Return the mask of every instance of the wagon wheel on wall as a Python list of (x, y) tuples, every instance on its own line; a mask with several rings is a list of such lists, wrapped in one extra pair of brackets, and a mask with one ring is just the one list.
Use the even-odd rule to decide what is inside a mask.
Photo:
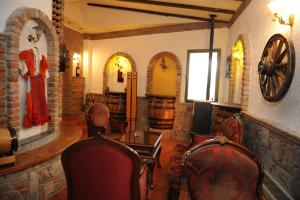
[(277, 101), (281, 99), (287, 92), (291, 84), (294, 73), (295, 63), (295, 52), (294, 48), (293, 43), (280, 34), (275, 34), (270, 38), (265, 47), (260, 61), (258, 66), (259, 80), (261, 91), (264, 98), (268, 101)]

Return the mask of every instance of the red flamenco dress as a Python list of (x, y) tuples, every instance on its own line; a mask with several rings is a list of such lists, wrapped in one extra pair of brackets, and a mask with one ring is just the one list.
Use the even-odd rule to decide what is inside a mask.
[(48, 105), (46, 100), (45, 89), (45, 79), (49, 77), (48, 70), (49, 65), (44, 55), (40, 58), (39, 51), (30, 49), (23, 51), (19, 54), (20, 62), (21, 60), (20, 67), (21, 73), (27, 82), (26, 107), (26, 111), (23, 120), (23, 127), (28, 128), (39, 125), (42, 125), (50, 121), (50, 118), (48, 110)]

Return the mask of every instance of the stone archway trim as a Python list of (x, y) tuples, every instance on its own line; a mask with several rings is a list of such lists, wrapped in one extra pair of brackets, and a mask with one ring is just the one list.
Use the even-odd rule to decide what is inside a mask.
[(51, 121), (49, 124), (48, 132), (53, 132), (58, 130), (61, 119), (60, 115), (61, 111), (61, 106), (58, 105), (61, 103), (61, 92), (59, 92), (60, 86), (60, 79), (58, 71), (59, 61), (59, 44), (57, 35), (55, 29), (47, 15), (42, 12), (41, 10), (33, 8), (22, 7), (14, 11), (7, 20), (4, 33), (7, 37), (6, 48), (6, 62), (7, 74), (6, 78), (7, 90), (6, 92), (7, 96), (7, 126), (14, 128), (18, 131), (20, 128), (20, 114), (19, 95), (18, 76), (19, 56), (18, 58), (20, 37), (22, 30), (28, 20), (34, 20), (43, 30), (46, 38), (48, 51), (47, 59), (50, 66), (49, 71), (50, 77), (48, 80), (48, 101), (49, 113), (51, 117)]
[[(240, 104), (243, 111), (247, 111), (248, 109), (249, 92), (250, 74), (251, 61), (252, 57), (251, 52), (251, 44), (248, 36), (244, 34), (238, 37), (236, 41), (241, 41), (243, 45), (244, 51), (244, 62), (242, 76), (241, 98), (241, 100)], [(234, 73), (232, 67), (233, 67), (231, 64), (230, 69), (231, 67), (230, 72), (229, 89), (229, 93), (228, 98), (229, 96), (229, 102), (233, 102), (231, 97), (233, 97), (234, 87), (235, 82), (234, 79)]]
[(133, 58), (128, 54), (124, 52), (119, 52), (115, 53), (108, 58), (105, 64), (103, 72), (103, 90), (102, 92), (104, 93), (107, 87), (108, 83), (108, 74), (107, 69), (108, 71), (108, 65), (111, 59), (116, 56), (120, 56), (124, 57), (129, 60), (129, 63), (130, 61), (132, 71), (135, 72), (136, 70), (136, 64)]

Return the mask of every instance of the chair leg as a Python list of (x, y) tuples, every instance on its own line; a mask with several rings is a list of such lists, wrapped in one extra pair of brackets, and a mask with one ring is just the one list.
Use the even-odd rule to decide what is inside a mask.
[(179, 199), (179, 195), (180, 191), (177, 190), (169, 187), (168, 192), (168, 200), (178, 200)]
[(168, 200), (172, 200), (173, 189), (169, 187), (168, 192)]

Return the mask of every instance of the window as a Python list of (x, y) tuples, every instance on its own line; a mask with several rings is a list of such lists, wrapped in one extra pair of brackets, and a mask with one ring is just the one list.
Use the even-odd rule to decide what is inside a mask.
[(209, 70), (209, 50), (188, 50), (187, 59), (187, 64), (186, 95), (186, 101), (203, 101), (208, 100), (213, 101), (217, 101), (218, 77), (218, 72), (220, 56), (220, 50), (213, 50), (212, 63), (211, 70)]

